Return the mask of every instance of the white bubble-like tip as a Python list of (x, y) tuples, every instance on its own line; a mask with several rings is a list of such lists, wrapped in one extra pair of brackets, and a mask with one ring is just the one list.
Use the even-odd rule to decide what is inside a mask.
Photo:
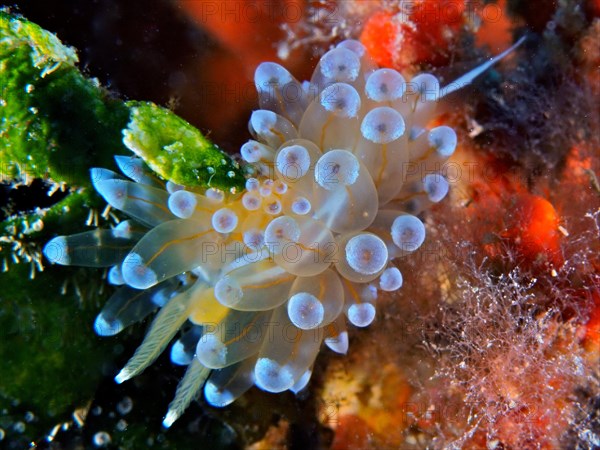
[(424, 241), (426, 233), (424, 224), (416, 216), (406, 214), (405, 215), (401, 215), (395, 219), (391, 227), (391, 233), (392, 239), (396, 246), (405, 251), (414, 251), (420, 247)]
[(443, 157), (450, 157), (454, 152), (458, 144), (456, 132), (451, 127), (445, 126), (439, 126), (429, 131), (428, 138), (429, 145), (434, 148), (439, 155)]
[(334, 190), (338, 188), (355, 183), (359, 175), (360, 169), (360, 164), (356, 157), (350, 152), (346, 150), (338, 150), (329, 151), (319, 158), (315, 170), (315, 181), (323, 188), (329, 190)]
[(176, 216), (180, 218), (188, 218), (192, 216), (195, 210), (197, 204), (197, 200), (194, 194), (190, 192), (183, 190), (178, 190), (171, 194), (168, 199), (168, 207), (171, 212)]
[(327, 111), (331, 112), (340, 117), (345, 117), (347, 118), (356, 117), (361, 105), (360, 97), (357, 91), (350, 85), (343, 83), (336, 83), (329, 86), (322, 91), (320, 95), (320, 103)]
[(177, 365), (185, 366), (190, 364), (194, 356), (189, 353), (185, 351), (185, 347), (183, 343), (178, 339), (171, 347), (170, 358), (173, 363)]
[(349, 348), (349, 337), (347, 331), (343, 331), (336, 336), (324, 338), (324, 341), (328, 348), (337, 353), (342, 354), (346, 354)]
[(44, 246), (43, 251), (44, 256), (53, 264), (68, 265), (70, 264), (70, 258), (68, 252), (68, 247), (67, 240), (65, 236), (59, 236), (52, 239)]
[(301, 329), (308, 330), (316, 328), (322, 323), (324, 316), (324, 308), (321, 302), (312, 294), (304, 292), (299, 292), (290, 297), (287, 306), (288, 315), (292, 323)]
[(372, 275), (382, 270), (386, 265), (388, 258), (388, 253), (387, 248), (383, 240), (376, 235), (364, 233), (353, 237), (347, 242), (345, 249), (345, 257), (349, 266), (358, 273), (362, 275)]
[(215, 334), (205, 334), (199, 339), (196, 349), (196, 356), (200, 362), (205, 366), (214, 369), (221, 368), (226, 365), (227, 347), (219, 340)]
[(423, 179), (423, 185), (424, 189), (428, 196), (429, 200), (435, 203), (440, 202), (448, 193), (449, 189), (449, 185), (447, 180), (440, 174), (427, 174)]
[(258, 191), (260, 184), (259, 180), (255, 178), (248, 178), (246, 181), (245, 186), (247, 191), (251, 192), (256, 191)]
[(413, 92), (420, 94), (420, 101), (434, 102), (440, 99), (440, 85), (438, 80), (433, 74), (423, 73), (413, 77), (409, 85)]
[(282, 392), (290, 388), (294, 385), (294, 380), (293, 375), (289, 368), (282, 366), (275, 361), (269, 358), (259, 358), (256, 363), (255, 368), (255, 382), (258, 387), (266, 391), (274, 393)]
[(137, 289), (146, 289), (154, 285), (158, 282), (156, 273), (152, 269), (145, 265), (143, 258), (138, 253), (132, 252), (127, 255), (122, 264), (122, 272), (123, 278), (128, 285)]
[(364, 118), (361, 125), (361, 134), (367, 139), (378, 144), (384, 144), (389, 143), (399, 138), (404, 134), (405, 128), (405, 123), (400, 113), (394, 109), (389, 107), (377, 107), (367, 113)]
[(276, 88), (281, 88), (286, 84), (292, 82), (293, 79), (289, 71), (279, 64), (271, 62), (263, 62), (256, 68), (254, 77), (255, 85), (258, 91), (264, 91), (271, 92), (271, 89)]
[(108, 272), (107, 279), (110, 284), (115, 285), (121, 285), (125, 283), (121, 271), (119, 264), (111, 268)]
[(235, 230), (238, 224), (238, 218), (235, 212), (230, 209), (226, 208), (221, 208), (214, 213), (211, 219), (211, 223), (214, 230), (220, 233), (229, 233)]
[(381, 274), (380, 279), (380, 288), (384, 291), (389, 291), (387, 292), (395, 291), (401, 287), (403, 283), (403, 278), (401, 273), (398, 268), (392, 267), (387, 269)]
[(243, 291), (238, 282), (229, 276), (225, 276), (218, 281), (215, 285), (214, 290), (215, 298), (222, 304), (229, 307), (233, 306), (238, 303), (241, 299), (243, 295)]
[(295, 199), (292, 204), (291, 208), (293, 213), (299, 215), (307, 215), (310, 211), (312, 206), (310, 202), (307, 198), (300, 196)]
[(280, 216), (269, 223), (265, 230), (265, 241), (268, 245), (272, 245), (276, 244), (283, 245), (289, 242), (298, 242), (301, 232), (300, 228), (296, 220), (289, 216)]
[(251, 113), (250, 123), (251, 127), (259, 134), (271, 134), (271, 129), (275, 128), (277, 121), (277, 115), (275, 112), (268, 110), (256, 110)]
[[(249, 140), (249, 141), (243, 144), (240, 149), (240, 153), (243, 160), (249, 163), (256, 163), (263, 159), (270, 159), (269, 157), (271, 154), (269, 147), (257, 141), (253, 140)], [(256, 131), (263, 132), (262, 128), (261, 130)]]
[(96, 318), (94, 324), (94, 329), (96, 333), (100, 336), (112, 336), (117, 334), (124, 329), (123, 324), (118, 319), (114, 319), (109, 321), (108, 322), (101, 312)]
[(262, 199), (260, 195), (253, 191), (247, 192), (243, 195), (242, 200), (242, 204), (245, 209), (249, 211), (254, 211), (259, 209), (262, 203)]
[(310, 167), (311, 161), (309, 153), (307, 149), (300, 145), (293, 145), (282, 148), (277, 154), (276, 159), (276, 165), (279, 172), (283, 175), (286, 180), (294, 181), (306, 175)]
[(374, 72), (368, 77), (365, 88), (366, 95), (371, 99), (378, 102), (397, 100), (403, 96), (406, 88), (406, 82), (400, 73), (394, 69), (382, 68)]
[(116, 179), (110, 179), (108, 180), (102, 180), (93, 184), (98, 193), (112, 206), (118, 209), (122, 209), (125, 203), (127, 194), (127, 181)]
[(207, 402), (211, 405), (215, 407), (224, 407), (232, 403), (236, 398), (231, 392), (226, 389), (222, 389), (217, 386), (209, 379), (204, 386), (204, 395)]
[(355, 80), (360, 72), (360, 60), (357, 54), (348, 48), (339, 47), (329, 51), (320, 58), (320, 69), (323, 76), (328, 79), (339, 82), (350, 82)]
[(271, 200), (273, 201), (266, 202), (263, 206), (263, 211), (268, 214), (271, 215), (278, 215), (282, 210), (282, 205), (280, 201), (278, 200)]
[(370, 325), (373, 321), (375, 317), (376, 311), (374, 306), (370, 303), (352, 304), (348, 309), (347, 316), (349, 321), (354, 325), (358, 327), (365, 327)]

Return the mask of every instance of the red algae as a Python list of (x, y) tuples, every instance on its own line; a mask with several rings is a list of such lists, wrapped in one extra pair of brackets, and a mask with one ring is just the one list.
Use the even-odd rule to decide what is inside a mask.
[(501, 245), (509, 246), (522, 265), (528, 266), (548, 264), (552, 267), (559, 267), (562, 263), (562, 258), (560, 250), (559, 216), (551, 203), (543, 197), (530, 194), (516, 194), (503, 202), (504, 219), (505, 227), (498, 235), (501, 240)]
[(371, 435), (372, 437), (373, 432), (366, 422), (356, 415), (349, 414), (340, 417), (334, 440), (331, 447), (332, 450), (359, 449), (369, 448), (372, 444)]
[(477, 47), (486, 45), (493, 49), (498, 49), (507, 48), (512, 43), (512, 32), (513, 24), (506, 13), (504, 13), (506, 6), (506, 0), (500, 0), (497, 2), (486, 5), (480, 14), (483, 19), (475, 35)]
[(468, 2), (445, 0), (423, 0), (413, 3), (409, 6), (400, 4), (396, 6), (374, 12), (367, 20), (361, 34), (360, 39), (372, 56), (380, 66), (394, 68), (401, 71), (411, 70), (416, 66), (445, 66), (450, 62), (453, 44), (465, 29), (474, 29), (477, 13)]
[(372, 58), (382, 67), (395, 67), (394, 59), (397, 52), (400, 29), (400, 25), (394, 20), (394, 14), (386, 11), (376, 11), (367, 21), (361, 33), (360, 40), (367, 49)]
[(585, 334), (583, 340), (584, 345), (588, 351), (597, 353), (600, 352), (600, 293), (598, 289), (596, 289), (591, 294), (593, 301), (587, 322), (585, 324)]

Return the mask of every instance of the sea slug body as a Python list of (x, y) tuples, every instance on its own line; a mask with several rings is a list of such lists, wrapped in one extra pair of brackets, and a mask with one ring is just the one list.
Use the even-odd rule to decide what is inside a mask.
[(117, 156), (119, 167), (136, 167), (135, 173), (123, 170), (130, 180), (107, 169), (92, 169), (93, 185), (109, 204), (132, 218), (113, 228), (54, 238), (44, 249), (45, 256), (54, 263), (110, 268), (108, 282), (119, 286), (97, 317), (94, 330), (101, 336), (113, 335), (159, 309), (142, 344), (115, 379), (120, 383), (140, 373), (157, 358), (182, 329), (171, 350), (172, 362), (189, 366), (163, 423), (168, 427), (180, 416), (202, 386), (209, 405), (227, 406), (253, 385), (270, 392), (300, 391), (309, 381), (313, 365), (323, 343), (336, 353), (348, 352), (346, 320), (357, 327), (367, 327), (375, 318), (378, 290), (393, 292), (402, 287), (402, 275), (393, 261), (418, 249), (425, 239), (425, 227), (417, 215), (448, 193), (448, 182), (435, 170), (453, 153), (458, 142), (454, 131), (446, 126), (428, 128), (443, 90), (435, 76), (421, 73), (408, 82), (394, 69), (378, 69), (358, 41), (344, 41), (321, 57), (310, 81), (301, 83), (279, 64), (265, 62), (256, 68), (255, 81), (261, 108), (253, 113), (248, 126), (253, 138), (241, 147), (241, 157), (254, 168), (243, 192), (234, 194), (210, 189), (202, 192), (159, 180), (136, 158)]

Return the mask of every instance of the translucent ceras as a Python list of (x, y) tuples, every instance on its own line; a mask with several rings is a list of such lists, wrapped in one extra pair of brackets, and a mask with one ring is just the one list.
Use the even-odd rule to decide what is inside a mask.
[[(415, 251), (425, 240), (425, 227), (417, 215), (446, 196), (449, 184), (438, 170), (457, 147), (456, 133), (447, 126), (428, 127), (443, 91), (434, 75), (420, 73), (408, 82), (394, 69), (376, 69), (358, 41), (344, 41), (321, 58), (309, 82), (300, 83), (278, 63), (262, 63), (254, 73), (261, 109), (253, 112), (248, 125), (253, 139), (241, 146), (241, 157), (254, 168), (243, 192), (233, 193), (209, 189), (203, 192), (159, 180), (135, 157), (116, 156), (116, 161), (129, 180), (107, 169), (91, 169), (93, 185), (109, 204), (131, 217), (114, 228), (52, 239), (45, 247), (45, 257), (56, 263), (110, 268), (107, 280), (118, 287), (95, 321), (95, 331), (102, 336), (112, 335), (159, 309), (142, 344), (115, 379), (120, 383), (142, 372), (179, 335), (170, 348), (173, 363), (189, 366), (163, 423), (170, 427), (203, 386), (205, 401), (214, 406), (227, 406), (253, 385), (270, 392), (299, 391), (307, 385), (316, 358), (323, 343), (336, 353), (348, 352), (347, 322), (362, 328), (374, 321), (378, 292), (400, 290), (403, 279), (393, 260)], [(469, 81), (478, 73), (460, 79)]]

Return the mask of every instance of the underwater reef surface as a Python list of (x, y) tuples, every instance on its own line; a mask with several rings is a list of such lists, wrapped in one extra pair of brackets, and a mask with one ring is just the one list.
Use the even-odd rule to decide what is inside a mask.
[[(596, 1), (541, 2), (538, 9), (517, 1), (483, 3), (472, 11), (466, 2), (421, 2), (409, 12), (401, 2), (285, 2), (288, 11), (263, 9), (262, 23), (249, 8), (221, 16), (223, 2), (213, 2), (216, 11), (196, 2), (158, 1), (153, 9), (131, 2), (41, 4), (23, 1), (19, 12), (77, 49), (78, 67), (72, 51), (32, 66), (31, 50), (56, 51), (58, 45), (33, 25), (30, 31), (51, 41), (31, 39), (15, 47), (2, 47), (2, 96), (9, 101), (2, 109), (2, 213), (0, 257), (8, 270), (0, 274), (1, 369), (0, 378), (0, 446), (20, 449), (34, 441), (39, 448), (185, 448), (202, 444), (215, 448), (590, 448), (600, 445), (598, 366), (600, 339), (599, 249), (600, 231), (599, 55), (600, 7)], [(451, 197), (420, 217), (427, 226), (427, 241), (416, 254), (399, 262), (405, 283), (399, 292), (380, 297), (375, 322), (367, 329), (351, 330), (348, 356), (319, 356), (307, 391), (271, 395), (254, 388), (226, 409), (213, 409), (203, 400), (194, 403), (167, 432), (159, 425), (183, 371), (164, 356), (133, 381), (117, 386), (112, 379), (138, 345), (150, 320), (114, 338), (95, 336), (92, 322), (112, 292), (101, 270), (50, 266), (40, 250), (51, 237), (111, 226), (126, 216), (105, 209), (106, 203), (90, 189), (88, 167), (115, 167), (111, 156), (130, 153), (121, 138), (135, 107), (153, 132), (152, 119), (169, 125), (150, 142), (171, 139), (168, 131), (188, 129), (193, 148), (222, 148), (234, 154), (248, 137), (247, 121), (258, 100), (244, 93), (244, 80), (254, 89), (251, 77), (258, 62), (287, 55), (286, 65), (301, 80), (310, 74), (321, 55), (344, 38), (359, 38), (380, 64), (410, 75), (427, 70), (448, 82), (511, 45), (519, 35), (527, 40), (502, 63), (482, 76), (474, 85), (448, 99), (444, 120), (456, 128), (460, 146), (446, 167)], [(149, 164), (165, 179), (187, 169)], [(14, 162), (32, 161), (26, 170), (16, 172)], [(227, 186), (234, 160), (221, 174)], [(122, 100), (150, 101), (173, 110), (175, 114), (146, 103)], [(252, 54), (239, 50), (253, 47), (248, 33), (257, 36)], [(240, 170), (232, 180), (233, 187), (245, 174)]]

